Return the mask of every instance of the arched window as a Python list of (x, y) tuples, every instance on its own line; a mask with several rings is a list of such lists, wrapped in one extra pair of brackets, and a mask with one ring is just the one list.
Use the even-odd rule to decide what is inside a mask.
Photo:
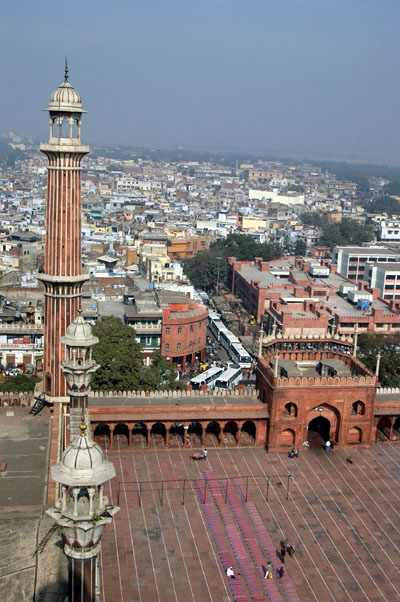
[(284, 408), (284, 416), (287, 417), (297, 417), (297, 405), (293, 403), (287, 403)]
[(351, 415), (365, 415), (365, 403), (359, 400), (355, 402), (352, 405)]

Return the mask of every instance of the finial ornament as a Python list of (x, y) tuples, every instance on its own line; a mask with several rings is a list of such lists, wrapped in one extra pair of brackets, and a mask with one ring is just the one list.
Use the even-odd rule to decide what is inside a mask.
[(68, 66), (67, 57), (65, 57), (65, 72), (64, 81), (67, 82), (69, 77), (68, 72)]
[(84, 409), (82, 409), (81, 420), (80, 429), (80, 433), (81, 437), (85, 437), (87, 428), (86, 421), (85, 413)]

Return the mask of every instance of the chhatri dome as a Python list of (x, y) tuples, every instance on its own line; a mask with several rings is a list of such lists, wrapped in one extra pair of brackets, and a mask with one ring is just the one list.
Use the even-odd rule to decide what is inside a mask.
[(65, 69), (64, 82), (51, 93), (48, 110), (52, 112), (64, 112), (83, 113), (81, 96), (75, 88), (69, 83), (68, 67), (67, 60), (65, 63)]

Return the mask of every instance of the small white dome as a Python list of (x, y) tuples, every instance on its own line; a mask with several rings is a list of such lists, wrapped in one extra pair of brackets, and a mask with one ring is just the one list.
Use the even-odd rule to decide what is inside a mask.
[(98, 343), (99, 339), (92, 334), (92, 328), (90, 324), (86, 322), (82, 316), (78, 314), (78, 317), (67, 327), (65, 336), (61, 338), (61, 342), (71, 347), (89, 347)]
[(80, 95), (68, 81), (64, 81), (58, 88), (51, 93), (48, 111), (66, 112), (82, 112), (82, 100)]
[(100, 468), (101, 468), (104, 463), (104, 455), (101, 447), (85, 435), (83, 436), (79, 435), (75, 439), (65, 450), (63, 453), (61, 461), (64, 467), (70, 470), (87, 471), (95, 471)]

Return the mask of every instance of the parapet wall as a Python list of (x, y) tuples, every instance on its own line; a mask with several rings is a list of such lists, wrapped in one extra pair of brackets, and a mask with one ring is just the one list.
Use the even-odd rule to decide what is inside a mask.
[(217, 391), (219, 390), (196, 391), (192, 390), (172, 391), (101, 391), (91, 392), (89, 396), (91, 398), (113, 398), (117, 397), (148, 398), (164, 398), (203, 397), (236, 397), (240, 396), (251, 397), (257, 397), (257, 390), (253, 388), (246, 388), (231, 390)]

